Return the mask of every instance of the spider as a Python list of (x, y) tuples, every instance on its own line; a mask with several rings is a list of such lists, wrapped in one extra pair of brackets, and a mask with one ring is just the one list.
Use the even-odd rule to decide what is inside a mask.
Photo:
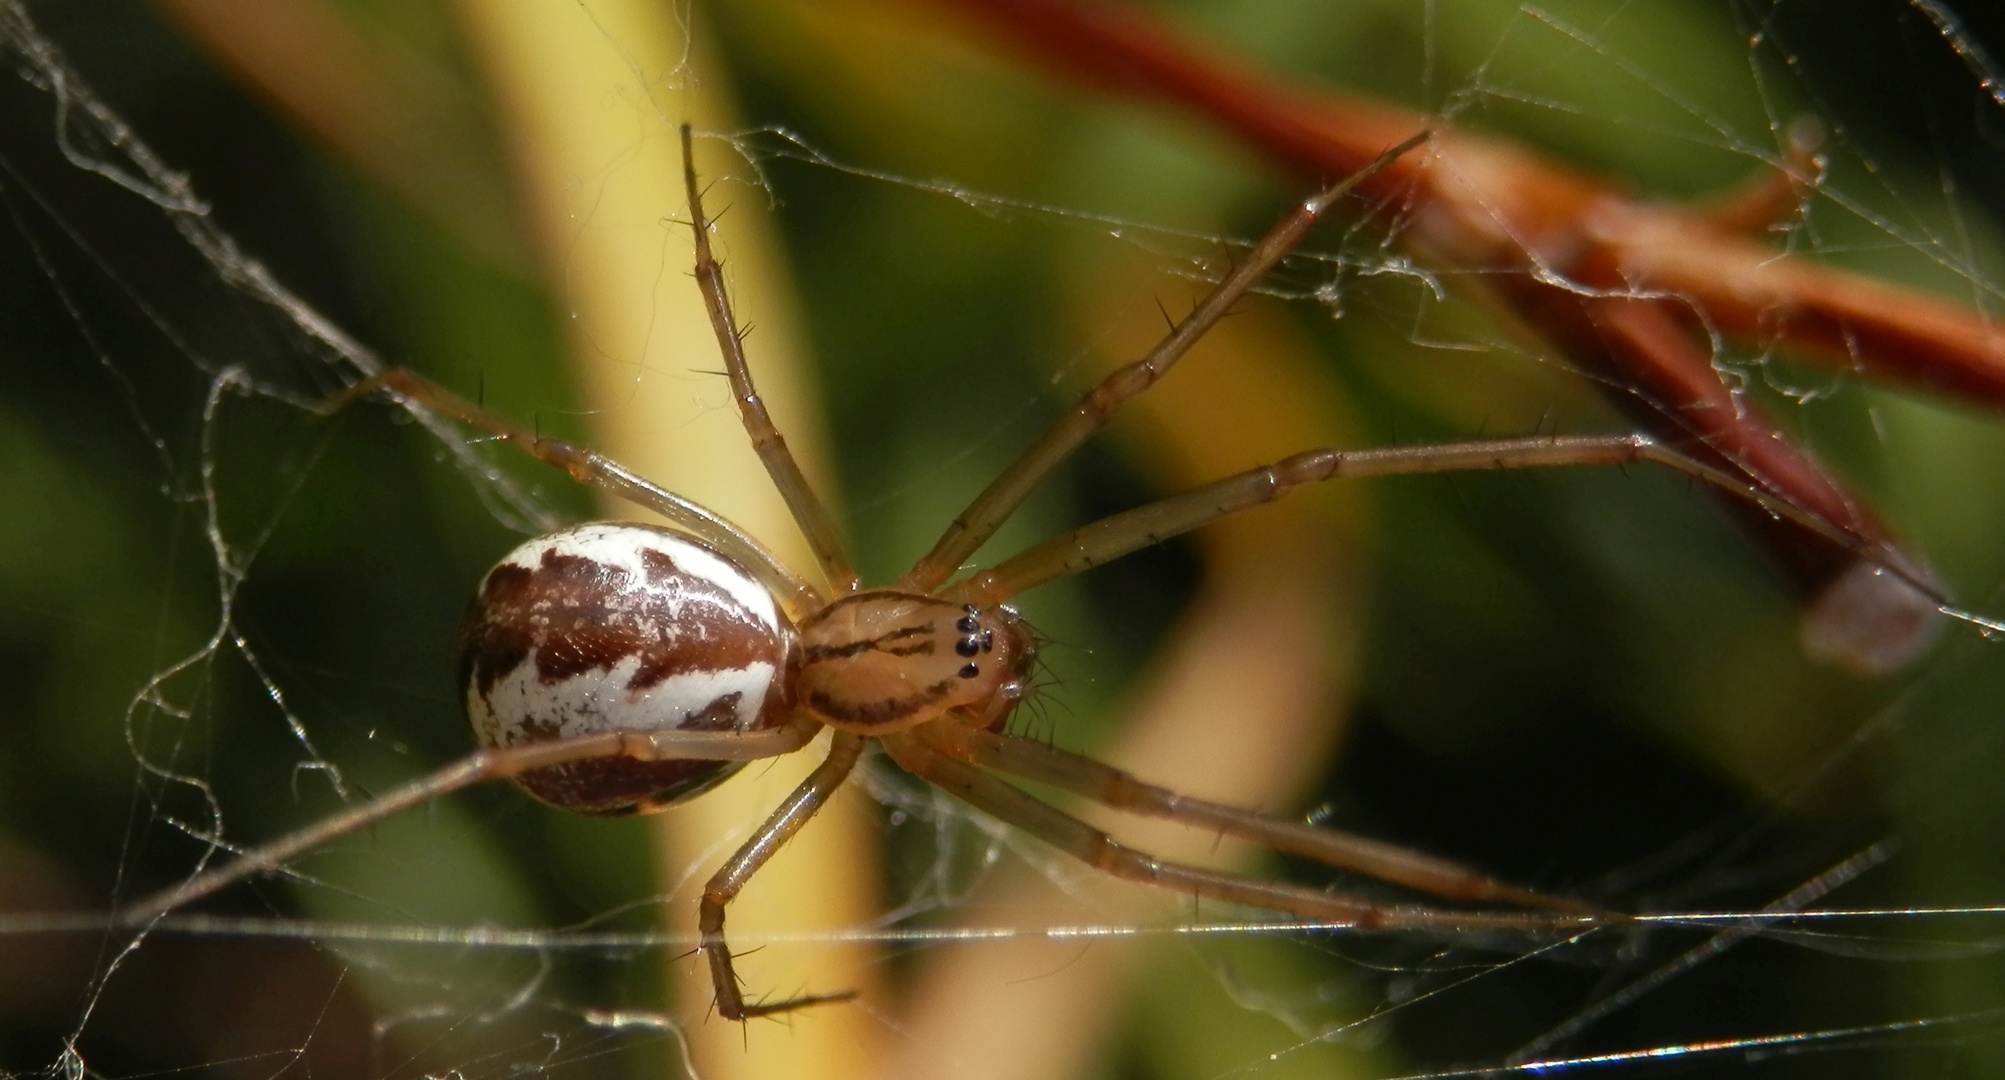
[[(680, 131), (698, 280), (745, 429), (819, 562), (820, 585), (786, 567), (737, 526), (591, 451), (526, 430), (404, 368), (388, 370), (330, 398), (326, 412), (379, 392), (453, 418), (590, 484), (662, 515), (670, 526), (594, 522), (535, 538), (506, 555), (484, 578), (461, 633), (460, 695), (480, 749), (454, 764), (194, 876), (124, 910), (120, 921), (136, 927), (249, 876), (276, 870), (313, 847), (473, 784), (507, 777), (545, 804), (600, 816), (655, 811), (701, 794), (749, 762), (799, 751), (832, 728), (826, 757), (706, 884), (698, 924), (719, 1014), (735, 1022), (851, 998), (853, 991), (747, 1001), (725, 940), (725, 911), (747, 882), (830, 799), (874, 739), (902, 769), (1112, 875), (1193, 895), (1358, 928), (1576, 930), (1620, 923), (1623, 915), (1500, 881), (1464, 866), (1355, 835), (1188, 797), (1005, 729), (1013, 708), (1029, 693), (1035, 639), (1007, 601), (1025, 591), (1280, 497), (1297, 486), (1342, 477), (1651, 462), (1675, 469), (1851, 548), (1866, 545), (1774, 496), (1644, 436), (1518, 438), (1358, 451), (1316, 449), (1079, 528), (959, 579), (962, 566), (1048, 473), (1170, 368), (1361, 179), (1427, 140), (1424, 130), (1355, 175), (1299, 203), (1148, 355), (1105, 378), (981, 493), (921, 560), (888, 588), (863, 588), (829, 513), (810, 487), (756, 391), (708, 232), (686, 124)], [(1476, 908), (1424, 907), (1235, 876), (1154, 859), (1000, 778), (1034, 781), (1126, 812), (1169, 818)]]

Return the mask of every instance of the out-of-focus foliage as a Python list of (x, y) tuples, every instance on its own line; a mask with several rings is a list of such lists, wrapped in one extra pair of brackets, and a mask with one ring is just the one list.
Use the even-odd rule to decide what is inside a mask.
[[(141, 767), (160, 762), (211, 787), (238, 837), (265, 837), (335, 805), (286, 719), (361, 793), (446, 762), (466, 749), (452, 699), (452, 638), (472, 582), (517, 535), (425, 431), (366, 406), (325, 421), (299, 407), (335, 385), (299, 335), (224, 286), (144, 200), (65, 159), (49, 95), (10, 78), (0, 103), (0, 713), (0, 910), (98, 910), (185, 874), (199, 847), (164, 824), (206, 812), (195, 791)], [(1424, 479), (1369, 491), (1369, 611), (1349, 733), (1321, 791), (1327, 820), (1626, 909), (1753, 911), (1874, 843), (1891, 859), (1832, 900), (1843, 907), (1995, 904), (2005, 897), (2004, 652), (1960, 627), (1910, 673), (1873, 685), (1809, 665), (1796, 648), (1792, 598), (1706, 499), (1675, 479), (1636, 473)], [(761, 158), (723, 181), (721, 202), (775, 199), (814, 356), (850, 534), (874, 581), (908, 564), (977, 487), (1085, 384), (1095, 335), (1133, 307), (1187, 305), (1197, 285), (1110, 276), (1185, 266), (1208, 246), (1175, 233), (1254, 237), (1296, 194), (1216, 135), (1057, 87), (904, 8), (760, 1), (697, 7), (694, 24), (716, 41), (743, 108)], [(1378, 0), (1371, 3), (1186, 4), (1173, 13), (1265, 64), (1454, 116), (1675, 199), (1739, 183), (1800, 112), (1834, 124), (1831, 177), (1794, 242), (1817, 256), (1988, 307), (2005, 277), (1989, 240), (2005, 117), (1913, 8), (1876, 3), (1564, 5)], [(302, 1052), (318, 1076), (557, 1071), (673, 1076), (675, 1040), (579, 1022), (589, 1010), (661, 1008), (660, 951), (380, 953), (323, 937), (277, 942), (218, 935), (157, 936), (101, 983), (119, 938), (0, 934), (0, 1070), (49, 1068), (73, 1033), (93, 1073), (269, 1076)], [(357, 339), (547, 432), (585, 433), (561, 359), (566, 313), (541, 284), (530, 238), (442, 217), (292, 127), (143, 5), (79, 0), (31, 9), (100, 95), (193, 184), (242, 247)], [(1101, 1061), (1107, 1076), (1306, 1075), (1288, 1018), (1398, 1008), (1364, 1035), (1373, 1069), (1491, 1062), (1703, 939), (1637, 936), (1489, 971), (1509, 954), (1420, 942), (1231, 937), (1150, 962)], [(1371, 229), (1320, 233), (1309, 246), (1342, 259), (1288, 267), (1284, 288), (1340, 284), (1343, 301), (1261, 300), (1293, 321), (1361, 444), (1413, 443), (1500, 432), (1619, 430), (1621, 420), (1566, 368), (1398, 259)], [(310, 864), (340, 890), (242, 889), (212, 910), (447, 925), (654, 927), (645, 822), (568, 820), (497, 788), (471, 792)], [(1557, 1051), (1581, 1053), (1984, 1012), (1999, 1007), (1997, 962), (1922, 941), (1982, 937), (1987, 929), (1917, 919), (1841, 930), (1881, 935), (1859, 949), (1756, 940), (1696, 968)], [(1774, 358), (1727, 353), (1721, 360), (1887, 512), (1974, 610), (2005, 609), (2005, 424), (1951, 404), (1895, 397)], [(1053, 671), (1034, 729), (1083, 749), (1110, 739), (1125, 690), (1197, 585), (1199, 557), (1179, 543), (1029, 598)], [(335, 9), (461, 101), (487, 204), (509, 206), (508, 141), (448, 6), (356, 2)], [(1158, 495), (1146, 434), (1116, 428), (1032, 502), (1003, 548)], [(1765, 1076), (1994, 1071), (1990, 1026), (1964, 1024), (1939, 1041), (1877, 1033), (1822, 1055), (1707, 1066)], [(924, 817), (887, 830), (896, 898), (939, 867)], [(560, 476), (497, 457), (563, 515), (586, 516), (590, 501)], [(226, 393), (204, 421), (213, 375), (235, 365), (294, 400)], [(238, 634), (190, 669), (227, 601)], [(666, 138), (663, 119), (636, 108), (636, 138)], [(660, 290), (690, 285), (666, 243)], [(242, 583), (218, 573), (213, 524)], [(804, 161), (799, 145), (866, 172)], [(1014, 201), (956, 199), (947, 183)]]

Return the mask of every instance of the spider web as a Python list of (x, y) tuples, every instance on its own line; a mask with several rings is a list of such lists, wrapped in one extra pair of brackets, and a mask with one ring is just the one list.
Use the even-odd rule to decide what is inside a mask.
[[(651, 313), (685, 288), (672, 192), (637, 219), (591, 218), (561, 231), (554, 260), (506, 222), (514, 191), (503, 108), (475, 115), (461, 184), (442, 205), (328, 163), (145, 12), (112, 3), (0, 7), (9, 69), (0, 169), (8, 362), (0, 365), (0, 660), (15, 690), (0, 740), (0, 1070), (31, 1074), (727, 1075), (844, 1022), (848, 1049), (786, 1071), (984, 1075), (1293, 1076), (1424, 1076), (1553, 1071), (1990, 1075), (2001, 1054), (1997, 908), (2005, 902), (2001, 655), (1962, 626), (1907, 673), (1868, 683), (1805, 662), (1788, 593), (1707, 498), (1645, 474), (1447, 478), (1298, 497), (1306, 509), (1130, 559), (1026, 598), (1048, 654), (1048, 685), (1020, 729), (1203, 789), (1229, 767), (1217, 744), (1178, 745), (1184, 712), (1286, 781), (1239, 800), (1416, 845), (1531, 884), (1676, 918), (1633, 933), (1562, 942), (1497, 934), (1360, 936), (1102, 887), (1095, 875), (881, 767), (834, 816), (879, 849), (849, 855), (872, 905), (833, 927), (733, 921), (755, 993), (823, 989), (817, 957), (852, 954), (873, 991), (840, 1022), (815, 1013), (722, 1040), (696, 992), (688, 893), (754, 822), (671, 843), (652, 820), (574, 821), (502, 789), (473, 791), (336, 843), (278, 875), (136, 932), (104, 928), (115, 906), (465, 752), (452, 697), (453, 634), (472, 581), (524, 532), (597, 514), (587, 493), (425, 417), (370, 403), (324, 419), (317, 403), (389, 363), (409, 363), (508, 416), (591, 442), (661, 382), (682, 410), (641, 424), (740, 442), (705, 338), (683, 353), (660, 316), (635, 337), (576, 345), (586, 235), (601, 226), (655, 230), (658, 259), (635, 292)], [(1288, 197), (1226, 146), (1040, 81), (888, 12), (831, 17), (745, 3), (711, 13), (720, 47), (656, 69), (607, 6), (578, 9), (642, 87), (611, 102), (635, 149), (571, 180), (597, 194), (674, 136), (658, 92), (732, 74), (744, 98), (717, 187), (727, 223), (774, 209), (820, 375), (774, 396), (818, 397), (845, 523), (873, 580), (890, 577), (1110, 357), (1130, 356)], [(2001, 279), (1988, 218), (2005, 162), (1992, 37), (1947, 5), (1385, 3), (1198, 7), (1179, 13), (1268, 63), (1507, 134), (1666, 198), (1704, 199), (1774, 164), (1781, 131), (1806, 112), (1824, 119), (1829, 173), (1777, 246), (1990, 311)], [(1024, 511), (1001, 550), (1314, 440), (1377, 446), (1500, 433), (1621, 430), (1590, 381), (1366, 229), (1323, 231), (1217, 339)], [(2005, 611), (2005, 435), (1983, 411), (1885, 392), (1766, 351), (1721, 347), (1714, 360), (1869, 497), (1975, 612)], [(448, 11), (354, 6), (362, 26), (477, 97), (483, 75)], [(631, 396), (606, 405), (560, 366), (567, 352), (610, 356)], [(756, 364), (793, 331), (744, 289)], [(1200, 842), (1250, 872), (1374, 888)]]

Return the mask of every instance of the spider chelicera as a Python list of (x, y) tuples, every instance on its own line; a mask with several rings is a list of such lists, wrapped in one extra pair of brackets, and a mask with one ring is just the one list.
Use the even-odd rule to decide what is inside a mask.
[[(747, 762), (794, 752), (833, 728), (826, 758), (707, 883), (700, 903), (700, 932), (720, 1015), (737, 1021), (851, 997), (847, 991), (749, 1003), (740, 990), (724, 935), (725, 910), (749, 879), (829, 800), (874, 738), (903, 769), (1107, 872), (1191, 895), (1274, 910), (1343, 927), (1579, 929), (1621, 921), (1623, 916), (1495, 880), (1457, 864), (1359, 836), (1186, 797), (1085, 758), (1005, 731), (1005, 720), (1028, 691), (1034, 640), (1007, 601), (1026, 590), (1331, 478), (1656, 461), (1850, 547), (1864, 546), (1750, 483), (1642, 436), (1521, 438), (1361, 451), (1315, 450), (1090, 524), (956, 580), (962, 566), (1048, 473), (1179, 360), (1364, 174), (1304, 200), (1148, 355), (1105, 378), (978, 496), (920, 561), (889, 588), (863, 589), (828, 511), (812, 491), (755, 390), (709, 237), (685, 126), (681, 132), (698, 279), (746, 430), (819, 561), (821, 586), (790, 570), (736, 526), (594, 453), (523, 429), (405, 369), (362, 381), (330, 402), (329, 410), (377, 392), (444, 414), (664, 517), (671, 525), (587, 524), (537, 538), (511, 552), (485, 577), (462, 634), (461, 697), (481, 748), (453, 765), (207, 870), (120, 913), (137, 926), (239, 880), (278, 869), (310, 848), (474, 783), (510, 777), (539, 800), (597, 815), (658, 810), (707, 790)], [(1448, 900), (1490, 906), (1464, 910), (1390, 903), (1285, 883), (1250, 880), (1150, 858), (1000, 778), (1038, 782), (1124, 811), (1173, 819)], [(1385, 154), (1374, 168), (1422, 144), (1425, 132)]]

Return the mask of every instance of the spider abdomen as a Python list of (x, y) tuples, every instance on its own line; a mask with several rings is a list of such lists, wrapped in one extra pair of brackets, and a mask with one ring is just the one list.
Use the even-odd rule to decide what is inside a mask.
[[(470, 610), (461, 637), (461, 686), (466, 712), (480, 746), (494, 749), (621, 730), (758, 730), (782, 724), (788, 711), (787, 675), (797, 633), (768, 593), (740, 567), (670, 530), (638, 524), (590, 524), (548, 534), (517, 547), (488, 573)], [(706, 790), (735, 771), (739, 763), (700, 761), (646, 761), (611, 756), (533, 770), (517, 778), (522, 787), (546, 803), (579, 812), (613, 814), (657, 810)]]

